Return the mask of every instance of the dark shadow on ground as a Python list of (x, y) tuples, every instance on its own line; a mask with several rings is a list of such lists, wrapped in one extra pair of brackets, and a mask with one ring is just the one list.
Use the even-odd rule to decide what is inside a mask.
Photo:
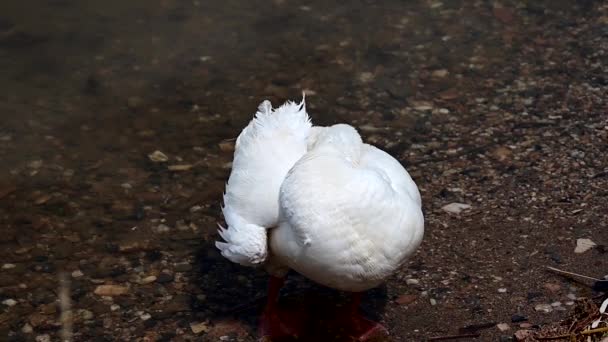
[[(195, 286), (200, 286), (205, 296), (204, 303), (193, 297), (192, 310), (204, 314), (211, 322), (229, 319), (235, 319), (245, 323), (256, 334), (258, 321), (265, 305), (268, 276), (264, 270), (245, 267), (235, 264), (222, 257), (212, 242), (204, 242), (198, 249), (194, 266), (197, 271), (193, 281)], [(333, 341), (350, 340), (349, 336), (340, 336), (337, 332), (340, 328), (335, 321), (350, 300), (349, 294), (319, 285), (290, 270), (279, 301), (280, 308), (290, 312), (304, 312), (307, 324), (307, 335), (298, 337), (297, 341), (320, 341), (329, 340)], [(361, 310), (366, 318), (380, 322), (388, 300), (386, 285), (365, 292), (362, 303)]]

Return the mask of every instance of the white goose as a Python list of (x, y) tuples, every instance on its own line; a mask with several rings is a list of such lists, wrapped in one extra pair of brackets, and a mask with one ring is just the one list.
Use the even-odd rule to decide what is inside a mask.
[[(247, 266), (264, 265), (271, 275), (267, 306), (260, 325), (262, 334), (273, 337), (299, 334), (296, 327), (278, 313), (275, 305), (284, 277), (290, 268), (318, 283), (336, 289), (358, 293), (377, 286), (397, 269), (418, 248), (423, 236), (424, 226), (420, 194), (413, 180), (399, 162), (383, 151), (363, 142), (360, 136), (352, 126), (341, 124), (328, 127), (312, 127), (303, 99), (300, 105), (289, 101), (279, 108), (273, 109), (269, 101), (262, 101), (254, 118), (237, 138), (232, 169), (224, 197), (223, 213), (228, 227), (219, 231), (225, 242), (215, 242), (223, 256), (236, 263)], [(356, 296), (350, 321), (356, 328), (359, 339), (364, 340), (384, 328), (355, 314), (360, 296)]]

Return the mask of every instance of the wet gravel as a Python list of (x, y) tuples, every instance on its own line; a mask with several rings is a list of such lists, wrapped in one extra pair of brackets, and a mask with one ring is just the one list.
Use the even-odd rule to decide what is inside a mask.
[[(569, 316), (577, 300), (599, 295), (589, 284), (546, 271), (546, 265), (599, 278), (608, 275), (606, 220), (608, 191), (608, 5), (603, 1), (398, 1), (331, 4), (315, 0), (297, 4), (286, 1), (109, 1), (51, 1), (35, 6), (24, 3), (0, 3), (0, 161), (0, 335), (11, 341), (57, 341), (60, 333), (59, 274), (67, 274), (75, 341), (254, 341), (257, 307), (237, 308), (265, 293), (266, 275), (260, 270), (245, 269), (222, 259), (213, 246), (221, 196), (231, 162), (231, 141), (248, 121), (260, 100), (267, 98), (277, 104), (307, 92), (307, 107), (316, 124), (344, 122), (357, 126), (366, 140), (390, 152), (406, 166), (421, 189), (428, 231), (419, 252), (381, 288), (369, 293), (364, 303), (368, 313), (383, 321), (395, 341), (419, 341), (431, 337), (479, 331), (481, 341), (505, 340), (519, 329), (533, 329)], [(286, 301), (305, 290), (335, 298), (338, 294), (315, 287), (295, 275), (288, 284)], [(597, 246), (576, 254), (577, 239), (591, 239)]]

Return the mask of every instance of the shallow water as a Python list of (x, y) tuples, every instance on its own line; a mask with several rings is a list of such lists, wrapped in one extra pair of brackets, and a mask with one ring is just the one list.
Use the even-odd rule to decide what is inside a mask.
[[(447, 320), (459, 325), (491, 320), (504, 321), (517, 309), (535, 315), (524, 298), (539, 282), (525, 270), (514, 272), (507, 251), (543, 249), (542, 258), (516, 261), (538, 271), (544, 262), (585, 263), (571, 256), (569, 243), (577, 236), (595, 236), (602, 227), (599, 213), (605, 208), (605, 153), (606, 43), (608, 10), (602, 1), (402, 1), (331, 3), (320, 1), (179, 1), (175, 0), (89, 1), (52, 0), (43, 2), (7, 1), (0, 4), (0, 197), (1, 255), (6, 266), (0, 274), (0, 299), (17, 299), (18, 305), (0, 307), (0, 334), (14, 340), (32, 340), (36, 335), (58, 335), (56, 311), (57, 273), (71, 272), (76, 340), (193, 339), (192, 322), (208, 322), (209, 333), (197, 333), (212, 341), (220, 334), (252, 340), (255, 309), (236, 317), (238, 323), (223, 320), (233, 307), (264, 292), (265, 274), (229, 264), (212, 248), (222, 191), (231, 164), (230, 139), (235, 138), (264, 98), (278, 105), (288, 99), (299, 100), (303, 91), (307, 93), (307, 107), (316, 125), (346, 122), (357, 126), (366, 139), (390, 152), (407, 166), (422, 190), (427, 216), (427, 237), (420, 254), (384, 289), (370, 296), (368, 307), (381, 316), (398, 341), (452, 333), (457, 329), (430, 323)], [(479, 279), (512, 272), (513, 282), (524, 273), (526, 288), (515, 289), (511, 299), (497, 297), (494, 285)], [(474, 203), (473, 217), (459, 221), (441, 214), (440, 208), (451, 201)], [(129, 286), (129, 294), (112, 300), (93, 294), (99, 283)], [(554, 208), (583, 201), (587, 209), (573, 219)], [(412, 291), (420, 300), (409, 309), (391, 304), (392, 299)], [(519, 235), (503, 236), (510, 227), (508, 218), (524, 218)], [(404, 278), (423, 278), (423, 286), (405, 287)], [(155, 163), (148, 155), (158, 150), (168, 158)], [(427, 295), (439, 299), (441, 309), (430, 305)], [(541, 193), (548, 201), (527, 203)], [(547, 243), (546, 236), (560, 236), (564, 239)], [(486, 237), (470, 246), (472, 235)], [(597, 269), (605, 269), (606, 261), (597, 261)], [(457, 272), (446, 277), (442, 268)]]

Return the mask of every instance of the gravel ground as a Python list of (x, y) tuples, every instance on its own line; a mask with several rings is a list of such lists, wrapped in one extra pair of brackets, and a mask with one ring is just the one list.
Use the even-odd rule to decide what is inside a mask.
[[(366, 312), (384, 321), (395, 341), (421, 341), (430, 337), (479, 332), (478, 341), (511, 341), (514, 332), (557, 322), (571, 315), (578, 299), (602, 295), (582, 282), (547, 271), (546, 265), (599, 278), (608, 275), (608, 232), (608, 6), (605, 1), (384, 1), (357, 1), (346, 6), (317, 1), (179, 1), (175, 0), (85, 1), (52, 0), (39, 4), (8, 2), (0, 3), (0, 226), (0, 341), (56, 341), (60, 335), (59, 278), (63, 273), (69, 284), (75, 341), (254, 341), (257, 307), (234, 309), (265, 293), (266, 276), (263, 271), (241, 268), (223, 259), (212, 246), (220, 217), (219, 203), (232, 158), (230, 142), (251, 117), (258, 103), (267, 97), (277, 105), (306, 91), (309, 111), (316, 124), (344, 122), (357, 126), (366, 140), (390, 152), (406, 166), (421, 189), (426, 219), (426, 237), (417, 255), (382, 287), (369, 293), (365, 301)], [(286, 301), (305, 292), (337, 297), (295, 276), (289, 279)], [(575, 253), (578, 239), (591, 239), (596, 247)]]

